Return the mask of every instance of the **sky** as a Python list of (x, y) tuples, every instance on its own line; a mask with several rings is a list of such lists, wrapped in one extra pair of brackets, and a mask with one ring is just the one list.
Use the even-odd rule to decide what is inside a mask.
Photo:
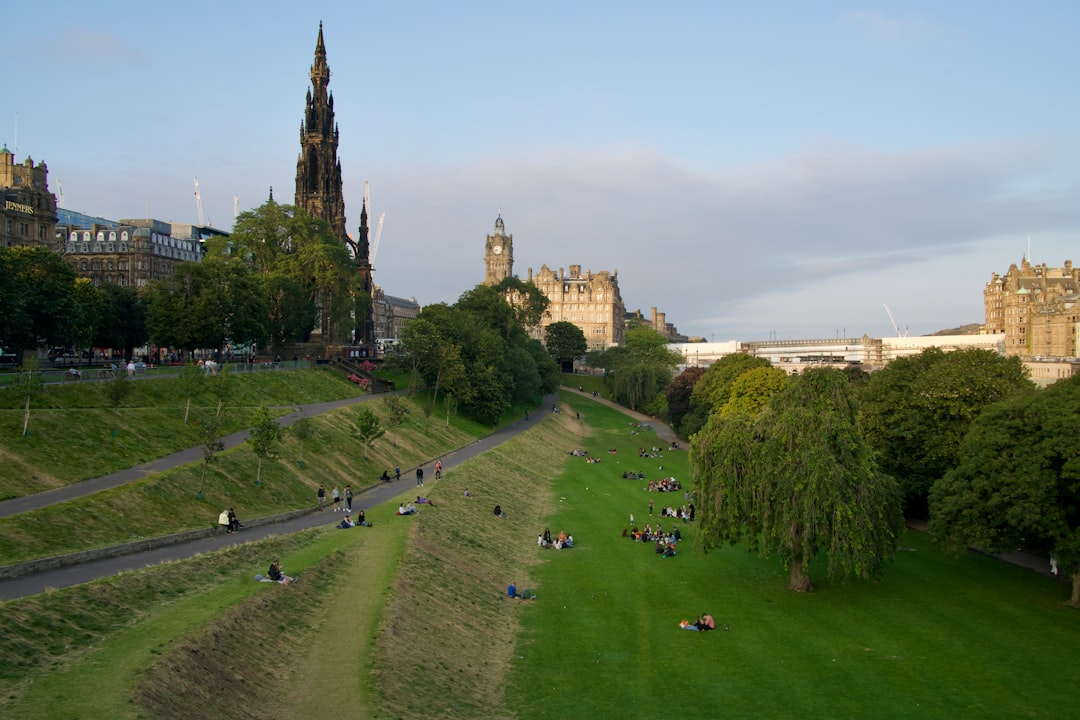
[(484, 242), (500, 213), (514, 240), (514, 273), (523, 278), (542, 267), (616, 271), (627, 310), (656, 308), (684, 334), (717, 341), (917, 335), (984, 321), (982, 292), (991, 275), (1029, 258), (1055, 267), (1080, 256), (1080, 48), (1080, 2), (677, 2), (321, 2), (42, 2), (3, 6), (5, 91), (0, 99), (0, 140), (22, 160), (46, 161), (51, 191), (62, 192), (62, 207), (114, 220), (147, 217), (190, 224), (199, 221), (192, 178), (198, 177), (207, 222), (228, 231), (235, 213), (263, 205), (272, 186), (277, 202), (292, 203), (305, 99), (320, 20), (330, 66), (349, 232), (357, 233), (365, 181), (370, 182), (372, 225), (386, 215), (374, 261), (376, 282), (390, 295), (450, 303), (484, 279)]

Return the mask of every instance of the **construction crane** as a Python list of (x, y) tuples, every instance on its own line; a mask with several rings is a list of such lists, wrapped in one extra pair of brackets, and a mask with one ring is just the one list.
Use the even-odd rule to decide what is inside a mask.
[(238, 194), (234, 194), (234, 222), (238, 218), (239, 212), (239, 198)]
[(909, 332), (906, 325), (903, 333), (899, 330), (898, 324), (887, 304), (883, 304), (884, 308), (895, 331), (897, 337), (907, 337)]
[(199, 226), (205, 226), (203, 207), (201, 195), (198, 178), (197, 175), (194, 179), (194, 193), (198, 216)]
[[(385, 218), (385, 212), (380, 214), (374, 238), (370, 245), (368, 262), (371, 267), (374, 267), (377, 253), (381, 237), (382, 230)], [(371, 204), (370, 187), (369, 180), (364, 180), (364, 205), (367, 210), (370, 217), (373, 213)]]
[(371, 245), (369, 263), (371, 267), (375, 267), (375, 260), (379, 246), (382, 231), (386, 213), (384, 212), (380, 214), (380, 215), (376, 230), (374, 239)]

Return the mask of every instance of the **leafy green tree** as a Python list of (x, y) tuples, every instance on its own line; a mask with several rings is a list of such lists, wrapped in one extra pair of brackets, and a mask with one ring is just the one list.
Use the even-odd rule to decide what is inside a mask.
[(367, 460), (367, 455), (370, 451), (372, 444), (384, 435), (385, 431), (379, 419), (371, 409), (362, 406), (358, 411), (356, 423), (356, 433), (365, 450), (365, 455), (364, 459)]
[(846, 573), (877, 581), (885, 563), (893, 555), (903, 524), (897, 483), (879, 471), (872, 453), (856, 430), (856, 400), (843, 375), (835, 370), (811, 368), (770, 399), (767, 410), (756, 416), (712, 413), (706, 427), (692, 438), (691, 461), (699, 497), (702, 541), (706, 549), (746, 541), (764, 557), (777, 553), (790, 570), (789, 589), (802, 592), (812, 589), (808, 566), (818, 552), (827, 553), (829, 578)]
[(145, 344), (149, 338), (146, 315), (147, 309), (144, 299), (136, 289), (129, 286), (106, 284), (100, 290), (102, 300), (100, 318), (97, 324), (93, 344), (100, 347), (123, 348), (125, 358), (133, 358), (135, 348)]
[(80, 316), (75, 290), (76, 280), (75, 272), (59, 254), (45, 247), (19, 246), (0, 250), (0, 295), (3, 311), (0, 315), (0, 346), (7, 350), (33, 350), (41, 346), (69, 346), (74, 341)]
[(277, 457), (277, 451), (282, 439), (282, 430), (280, 424), (269, 412), (265, 406), (261, 406), (253, 413), (247, 441), (251, 444), (252, 448), (258, 459), (256, 485), (261, 485), (261, 466), (264, 459)]
[(706, 372), (705, 368), (697, 367), (689, 367), (672, 379), (665, 389), (665, 393), (668, 410), (668, 423), (675, 429), (681, 432), (683, 420), (690, 411), (690, 402), (694, 386)]
[(180, 348), (190, 353), (199, 348), (216, 348), (224, 334), (219, 309), (222, 302), (208, 266), (202, 263), (186, 262), (178, 265), (170, 276), (149, 285), (146, 295), (147, 307), (147, 327), (151, 340), (159, 346)]
[(132, 381), (128, 378), (127, 373), (121, 370), (116, 372), (113, 378), (100, 386), (103, 395), (111, 408), (118, 408), (133, 390)]
[(665, 339), (646, 325), (634, 325), (626, 330), (623, 345), (589, 353), (589, 365), (605, 369), (605, 381), (617, 402), (634, 410), (662, 401), (661, 393), (671, 380), (674, 370), (682, 359), (679, 353), (670, 349)]
[(771, 397), (784, 389), (791, 379), (783, 369), (772, 367), (756, 367), (741, 374), (732, 382), (727, 402), (720, 409), (721, 415), (740, 414), (755, 416), (766, 406)]
[(740, 375), (752, 369), (770, 367), (768, 360), (741, 353), (734, 353), (721, 358), (708, 367), (705, 373), (694, 385), (690, 400), (690, 410), (686, 414), (682, 423), (682, 430), (685, 436), (689, 437), (702, 428), (712, 411), (718, 412), (729, 400), (733, 383)]
[(990, 552), (1003, 552), (1018, 546), (1048, 542), (1059, 567), (1072, 577), (1071, 607), (1080, 607), (1080, 423), (1080, 375), (1056, 383), (1035, 394), (1020, 394), (986, 407), (972, 422), (960, 448), (958, 465), (933, 484), (930, 496), (930, 531), (958, 552), (974, 545)]
[(316, 309), (314, 303), (304, 292), (300, 283), (281, 272), (274, 272), (264, 276), (263, 283), (267, 301), (269, 339), (274, 350), (279, 356), (287, 344), (308, 339), (316, 321)]
[(972, 422), (988, 405), (1014, 395), (1035, 391), (1018, 357), (1005, 358), (990, 350), (972, 349), (947, 353), (937, 348), (931, 348), (918, 355), (895, 360), (882, 370), (873, 374), (861, 389), (860, 425), (883, 471), (897, 479), (903, 489), (907, 513), (925, 517), (929, 491), (932, 483), (958, 464), (960, 445)]
[(73, 295), (78, 317), (75, 323), (72, 338), (72, 343), (76, 349), (82, 350), (95, 345), (106, 347), (120, 347), (119, 345), (105, 344), (94, 342), (104, 318), (106, 301), (104, 291), (94, 286), (88, 278), (76, 278)]
[(588, 348), (586, 339), (583, 332), (578, 326), (566, 321), (560, 321), (548, 325), (544, 331), (544, 343), (548, 353), (555, 359), (563, 372), (572, 372), (574, 360), (586, 355)]
[(535, 284), (524, 282), (514, 275), (502, 280), (491, 289), (508, 300), (518, 326), (526, 331), (539, 325), (545, 312), (550, 304), (550, 300), (544, 294)]

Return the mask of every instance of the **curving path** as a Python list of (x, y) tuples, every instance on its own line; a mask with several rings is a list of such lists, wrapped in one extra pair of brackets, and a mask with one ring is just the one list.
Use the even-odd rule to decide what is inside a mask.
[[(237, 534), (219, 534), (127, 555), (102, 559), (8, 579), (0, 580), (0, 602), (78, 584), (128, 571), (136, 570), (162, 562), (184, 559), (199, 553), (210, 552), (268, 537), (339, 522), (342, 515), (331, 511), (313, 512), (287, 521), (246, 529)], [(549, 415), (542, 408), (551, 408), (558, 400), (553, 394), (546, 399), (541, 409), (470, 444), (439, 456), (446, 471), (495, 447), (540, 422)], [(400, 481), (377, 484), (356, 495), (353, 501), (354, 510), (368, 510), (400, 495), (415, 485), (415, 476), (404, 473)], [(314, 408), (321, 407), (324, 412), (378, 396), (368, 396), (303, 406), (308, 414), (318, 414)], [(187, 450), (155, 461), (156, 470), (166, 469), (190, 462)], [(139, 467), (105, 477), (134, 473), (125, 480), (118, 480), (106, 487), (114, 487), (144, 476)], [(65, 499), (74, 499), (104, 488), (100, 487)], [(71, 486), (75, 488), (86, 487), (100, 478)], [(52, 496), (59, 491), (50, 491), (30, 497)], [(201, 448), (195, 448), (196, 460), (201, 458)], [(299, 419), (300, 413), (294, 413), (286, 418)], [(427, 476), (434, 482), (434, 472), (430, 471)], [(52, 503), (43, 501), (38, 508)]]

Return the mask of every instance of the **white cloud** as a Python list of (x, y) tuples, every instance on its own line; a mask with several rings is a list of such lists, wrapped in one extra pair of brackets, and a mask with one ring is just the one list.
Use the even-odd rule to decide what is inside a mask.
[(895, 46), (902, 45), (916, 45), (942, 42), (946, 36), (944, 28), (922, 18), (914, 18), (902, 20), (887, 16), (879, 11), (857, 11), (845, 15), (841, 20), (843, 25), (850, 28), (863, 40), (872, 44), (879, 44)]

